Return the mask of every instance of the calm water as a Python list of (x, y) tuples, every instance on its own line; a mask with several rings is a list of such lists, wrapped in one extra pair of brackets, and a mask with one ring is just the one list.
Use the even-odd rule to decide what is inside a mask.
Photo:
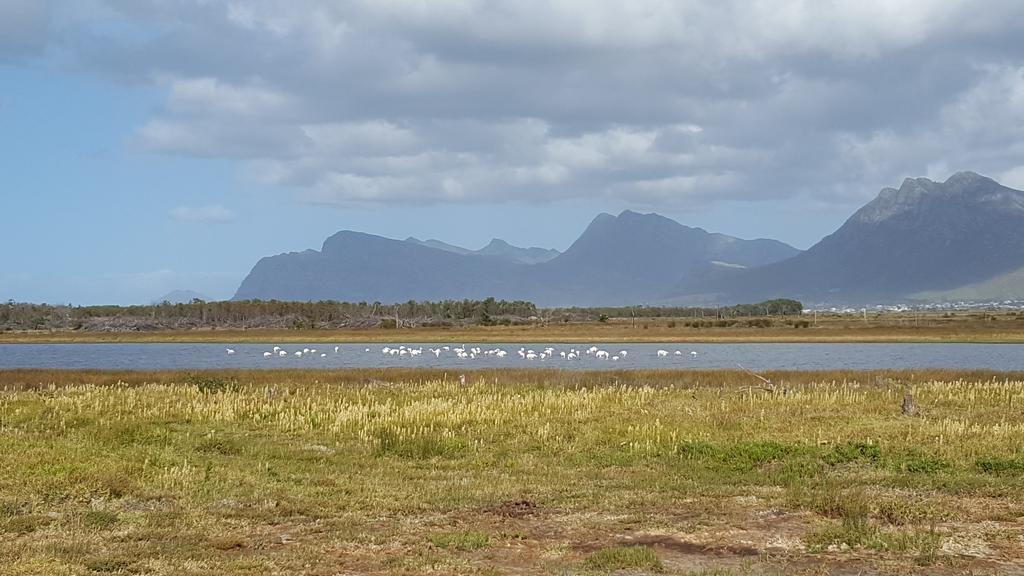
[[(137, 370), (238, 368), (257, 369), (408, 367), (469, 368), (534, 367), (578, 369), (645, 369), (649, 368), (700, 369), (736, 368), (738, 364), (750, 370), (781, 369), (917, 369), (926, 368), (1024, 370), (1024, 345), (998, 344), (603, 344), (599, 348), (620, 359), (600, 358), (585, 352), (590, 346), (578, 344), (466, 344), (466, 353), (476, 346), (483, 351), (474, 358), (459, 358), (453, 350), (443, 351), (436, 357), (429, 349), (453, 344), (412, 344), (407, 348), (422, 349), (420, 356), (381, 353), (385, 344), (341, 344), (336, 354), (334, 344), (281, 345), (288, 355), (263, 357), (275, 344), (18, 344), (0, 345), (0, 368), (119, 369)], [(533, 350), (538, 355), (548, 347), (555, 348), (550, 358), (527, 360), (518, 355), (519, 349)], [(568, 353), (572, 349), (580, 351), (579, 360), (567, 360), (560, 357), (560, 352)], [(497, 348), (507, 352), (504, 358), (483, 353)], [(318, 350), (298, 357), (293, 353), (307, 348)], [(659, 349), (668, 352), (668, 356), (658, 356)], [(234, 354), (226, 353), (228, 347), (235, 350)]]

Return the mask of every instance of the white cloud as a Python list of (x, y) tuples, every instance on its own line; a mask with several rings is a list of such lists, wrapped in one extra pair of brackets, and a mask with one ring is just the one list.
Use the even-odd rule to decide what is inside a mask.
[(233, 213), (222, 205), (206, 205), (198, 207), (180, 206), (173, 209), (169, 212), (171, 218), (181, 221), (192, 222), (215, 222), (220, 223), (232, 221), (235, 217)]
[(1019, 165), (1024, 108), (1022, 81), (1024, 2), (992, 0), (981, 9), (969, 0), (724, 0), (718, 3), (693, 0), (435, 0), (276, 1), (272, 0), (106, 0), (121, 24), (154, 32), (129, 39), (84, 25), (86, 41), (73, 47), (80, 64), (154, 87), (165, 94), (165, 104), (137, 130), (137, 143), (156, 153), (239, 160), (244, 175), (291, 191), (299, 201), (325, 203), (550, 201), (599, 195), (654, 208), (700, 201), (796, 198), (853, 203), (907, 176), (968, 169), (995, 174), (1010, 173)]
[(263, 120), (285, 114), (296, 105), (290, 96), (257, 80), (251, 80), (243, 84), (234, 84), (208, 77), (199, 78), (178, 78), (169, 81), (168, 110), (173, 113), (188, 114), (220, 114), (242, 116)]
[(999, 174), (995, 177), (1004, 185), (1019, 190), (1024, 190), (1024, 165), (1020, 165), (1014, 167)]
[(52, 0), (3, 0), (0, 4), (0, 62), (8, 58), (23, 57), (27, 55), (36, 55), (44, 50), (50, 33), (52, 13)]

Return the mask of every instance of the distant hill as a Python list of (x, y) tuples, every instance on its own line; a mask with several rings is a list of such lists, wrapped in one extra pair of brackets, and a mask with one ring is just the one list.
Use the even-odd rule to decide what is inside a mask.
[(671, 219), (655, 214), (641, 214), (626, 210), (617, 217), (600, 213), (566, 252), (543, 266), (541, 277), (547, 285), (567, 287), (574, 293), (585, 293), (593, 304), (609, 305), (662, 302), (670, 293), (671, 287), (682, 278), (715, 262), (727, 263), (731, 266), (753, 266), (782, 260), (800, 253), (796, 248), (774, 240), (744, 240), (682, 225)]
[(972, 172), (961, 172), (940, 183), (924, 178), (906, 179), (898, 189), (884, 188), (876, 198), (856, 212), (842, 227), (805, 252), (784, 261), (745, 270), (710, 269), (684, 279), (675, 290), (677, 302), (730, 302), (786, 296), (810, 303), (854, 305), (900, 301), (995, 297), (1000, 299), (1024, 296), (1024, 283), (1018, 282), (1024, 272), (1024, 194)]
[(173, 304), (186, 303), (190, 303), (194, 300), (197, 299), (205, 301), (209, 301), (209, 298), (197, 292), (189, 290), (173, 290), (162, 297), (153, 301), (152, 304), (159, 304), (166, 302)]
[(239, 288), (235, 298), (378, 300), (384, 302), (491, 297), (530, 300), (542, 306), (592, 306), (638, 304), (719, 305), (792, 297), (810, 305), (849, 306), (884, 303), (988, 299), (997, 300), (1024, 299), (1024, 194), (973, 172), (958, 172), (942, 183), (923, 178), (907, 178), (899, 188), (886, 188), (849, 218), (841, 228), (804, 252), (772, 239), (745, 240), (686, 226), (659, 215), (625, 211), (618, 215), (600, 214), (563, 254), (536, 248), (522, 249), (496, 239), (476, 252), (434, 241), (394, 240), (347, 231), (329, 237), (322, 249), (261, 259)]
[(549, 261), (559, 256), (560, 252), (554, 249), (547, 249), (535, 247), (525, 248), (516, 247), (502, 240), (496, 238), (483, 248), (475, 252), (476, 255), (504, 258), (521, 263), (528, 264), (535, 264)]
[(495, 258), (484, 258), (353, 231), (341, 231), (328, 238), (319, 252), (311, 250), (262, 258), (244, 280), (235, 295), (236, 299), (318, 300), (401, 302), (411, 300), (433, 300), (494, 297), (503, 298), (520, 292), (523, 287), (517, 283), (517, 270), (526, 266)]
[(473, 251), (471, 250), (437, 240), (433, 239), (424, 240), (420, 240), (414, 237), (408, 237), (405, 242), (419, 245), (454, 253), (464, 255), (473, 253)]
[(238, 288), (235, 299), (382, 301), (387, 302), (497, 297), (512, 300), (529, 300), (544, 306), (609, 305), (659, 301), (693, 268), (716, 260), (737, 266), (761, 265), (797, 254), (797, 249), (773, 240), (743, 240), (682, 225), (656, 214), (643, 215), (628, 211), (616, 216), (600, 214), (565, 254), (538, 248), (518, 248), (496, 239), (479, 251), (470, 251), (436, 241), (394, 240), (352, 231), (341, 231), (326, 240), (321, 250), (277, 255), (261, 259)]
[(433, 239), (427, 240), (420, 240), (410, 236), (405, 241), (462, 255), (471, 255), (486, 256), (504, 259), (509, 261), (528, 264), (534, 264), (548, 261), (558, 256), (560, 252), (554, 249), (546, 249), (533, 247), (529, 248), (522, 248), (514, 246), (501, 239), (492, 239), (490, 243), (480, 250), (471, 250)]

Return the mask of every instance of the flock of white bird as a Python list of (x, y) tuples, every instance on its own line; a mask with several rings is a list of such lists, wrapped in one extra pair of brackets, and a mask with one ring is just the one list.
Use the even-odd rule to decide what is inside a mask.
[[(439, 358), (444, 354), (454, 354), (457, 358), (471, 360), (481, 357), (505, 358), (509, 353), (503, 348), (484, 349), (479, 347), (457, 346), (446, 345), (436, 348), (411, 347), (403, 345), (398, 346), (384, 346), (380, 351), (382, 355), (414, 358), (427, 353)], [(542, 361), (556, 357), (568, 361), (580, 360), (589, 357), (601, 360), (618, 361), (627, 357), (629, 353), (626, 349), (615, 353), (592, 346), (586, 349), (570, 348), (566, 350), (557, 350), (553, 347), (547, 347), (538, 351), (521, 347), (515, 352), (520, 358), (529, 361)], [(263, 358), (285, 357), (289, 356), (311, 358), (317, 357), (326, 358), (328, 354), (317, 349), (305, 348), (291, 352), (275, 345), (272, 350), (263, 352)], [(684, 353), (680, 350), (671, 351), (660, 349), (655, 352), (657, 358), (666, 358), (672, 355), (681, 357)], [(236, 349), (226, 348), (226, 354), (231, 355), (236, 354)], [(340, 346), (334, 346), (333, 350), (334, 354), (341, 354)], [(690, 351), (689, 354), (694, 357), (698, 355), (698, 351)], [(371, 353), (371, 348), (365, 348), (365, 353)]]

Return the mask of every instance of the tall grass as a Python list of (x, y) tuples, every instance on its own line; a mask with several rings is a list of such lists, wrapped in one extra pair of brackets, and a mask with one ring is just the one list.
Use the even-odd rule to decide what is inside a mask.
[[(730, 510), (729, 499), (757, 497), (764, 505), (811, 514), (805, 537), (811, 550), (845, 546), (932, 563), (951, 531), (944, 523), (1024, 516), (1017, 497), (1024, 485), (1024, 378), (1019, 375), (931, 373), (775, 373), (776, 392), (765, 391), (740, 372), (614, 372), (482, 371), (465, 373), (465, 383), (452, 371), (364, 370), (341, 372), (212, 372), (199, 374), (26, 371), (0, 373), (0, 453), (9, 456), (0, 471), (0, 532), (0, 559), (26, 573), (75, 572), (91, 565), (139, 571), (187, 572), (187, 559), (201, 558), (213, 572), (247, 572), (226, 555), (239, 548), (254, 553), (249, 572), (287, 565), (326, 546), (349, 552), (379, 550), (362, 561), (379, 571), (411, 569), (383, 561), (407, 553), (418, 559), (415, 568), (459, 572), (458, 554), (495, 555), (511, 546), (495, 524), (480, 520), (481, 511), (529, 498), (552, 518), (650, 513), (712, 498), (716, 510)], [(578, 566), (586, 559), (566, 548), (552, 560), (562, 567)], [(912, 393), (919, 414), (905, 417), (899, 407), (904, 394)], [(572, 538), (565, 528), (545, 528), (545, 538)], [(66, 539), (71, 549), (46, 547)]]

